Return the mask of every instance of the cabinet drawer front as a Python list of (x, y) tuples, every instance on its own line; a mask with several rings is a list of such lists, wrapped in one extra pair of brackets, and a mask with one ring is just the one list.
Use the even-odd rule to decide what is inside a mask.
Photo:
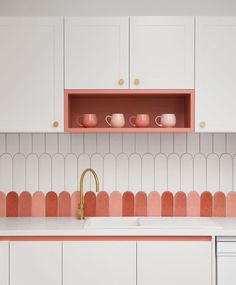
[(230, 254), (235, 254), (236, 256), (236, 242), (217, 242), (217, 254), (225, 254), (223, 253)]

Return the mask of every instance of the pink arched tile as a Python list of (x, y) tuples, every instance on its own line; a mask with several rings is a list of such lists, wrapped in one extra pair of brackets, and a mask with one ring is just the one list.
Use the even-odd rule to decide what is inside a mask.
[(186, 194), (184, 192), (180, 191), (175, 194), (174, 201), (174, 216), (181, 217), (186, 216), (187, 209), (186, 200), (187, 200), (186, 198)]
[(96, 216), (101, 217), (110, 215), (109, 214), (109, 197), (107, 193), (108, 192), (102, 191), (98, 193), (96, 200)]
[(4, 193), (2, 192), (0, 192), (0, 217), (5, 217), (6, 215), (6, 197)]
[(69, 217), (71, 214), (71, 199), (70, 194), (66, 191), (64, 191), (60, 193), (58, 199), (58, 216), (63, 217)]
[(19, 197), (19, 212), (18, 216), (23, 217), (31, 217), (32, 215), (32, 197), (30, 193), (25, 191), (21, 193)]
[(111, 193), (109, 199), (109, 216), (122, 216), (122, 197), (120, 192), (116, 191), (115, 191)]
[(56, 193), (52, 191), (51, 191), (46, 194), (46, 216), (49, 217), (57, 217), (58, 215), (58, 198)]
[(161, 198), (162, 204), (162, 216), (173, 216), (173, 194), (171, 192), (167, 191), (163, 193)]
[(152, 192), (150, 192), (147, 199), (147, 215), (150, 216), (161, 216), (161, 198), (159, 193), (154, 191)]
[(134, 216), (134, 196), (132, 192), (128, 191), (124, 193), (122, 199), (122, 212), (123, 216)]
[(84, 211), (85, 217), (95, 217), (96, 215), (96, 194), (94, 192), (90, 191), (89, 191), (85, 194), (84, 199)]
[(71, 216), (76, 217), (78, 216), (78, 211), (80, 199), (80, 195), (79, 191), (74, 192), (71, 196)]
[(142, 192), (138, 192), (135, 197), (135, 216), (147, 216), (147, 196), (145, 192), (141, 191)]
[(17, 193), (12, 191), (13, 192), (9, 192), (6, 197), (6, 216), (9, 217), (17, 217), (18, 215), (18, 195)]
[(212, 196), (213, 195), (209, 192), (206, 191), (202, 193), (200, 199), (200, 206), (201, 204), (200, 212), (200, 216), (205, 217), (212, 217), (212, 203), (213, 205), (212, 200), (213, 200)]
[(44, 193), (38, 191), (34, 193), (32, 199), (32, 216), (35, 217), (44, 217), (45, 215), (45, 197)]
[(190, 192), (189, 192), (187, 196), (187, 216), (192, 217), (199, 217), (200, 215), (200, 197), (198, 193), (194, 191)]
[(236, 217), (236, 192), (229, 192), (226, 199), (226, 216), (231, 217)]
[(225, 217), (226, 215), (226, 198), (224, 193), (222, 192), (217, 192), (214, 194), (213, 201), (213, 216), (216, 217)]

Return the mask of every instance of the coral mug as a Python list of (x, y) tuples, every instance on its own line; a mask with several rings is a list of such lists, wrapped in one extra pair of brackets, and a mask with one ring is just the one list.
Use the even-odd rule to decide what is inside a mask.
[(155, 119), (155, 122), (157, 126), (165, 128), (171, 128), (175, 126), (176, 124), (176, 118), (175, 114), (162, 114), (161, 116), (157, 116)]
[(114, 128), (119, 128), (124, 127), (125, 123), (125, 121), (124, 114), (120, 113), (114, 113), (116, 114), (108, 115), (105, 117), (105, 121), (106, 121), (108, 125)]
[(97, 115), (95, 114), (83, 114), (83, 116), (78, 116), (76, 120), (77, 125), (81, 127), (89, 128), (96, 127), (97, 125)]
[(149, 127), (150, 122), (150, 118), (148, 114), (138, 114), (135, 116), (131, 116), (129, 119), (130, 124), (134, 127), (145, 128), (145, 127)]

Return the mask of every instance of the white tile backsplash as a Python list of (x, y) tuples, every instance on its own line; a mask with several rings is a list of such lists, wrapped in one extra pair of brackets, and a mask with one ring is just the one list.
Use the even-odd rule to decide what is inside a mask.
[[(115, 134), (102, 133), (100, 134), (0, 134), (0, 191), (8, 192), (13, 190), (19, 192), (26, 190), (32, 193), (39, 190), (45, 193), (52, 190), (58, 193), (64, 190), (71, 192), (78, 190), (80, 174), (87, 167), (93, 167), (99, 176), (101, 189), (110, 192), (117, 190), (123, 192), (129, 190), (135, 192), (142, 190), (148, 192), (155, 190), (161, 192), (169, 190), (175, 193), (180, 190), (187, 192), (194, 190), (200, 192), (208, 190), (213, 193), (220, 190), (226, 193), (236, 189), (236, 134), (161, 134), (157, 133), (145, 134), (123, 134), (119, 133)], [(85, 178), (84, 190), (94, 189), (94, 181), (89, 173)]]

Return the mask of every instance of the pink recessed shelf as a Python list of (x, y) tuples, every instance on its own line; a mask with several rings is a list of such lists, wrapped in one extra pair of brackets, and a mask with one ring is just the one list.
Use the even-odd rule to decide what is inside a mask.
[[(194, 130), (194, 90), (65, 90), (65, 132), (190, 132)], [(177, 122), (175, 128), (161, 128), (156, 126), (154, 121), (156, 116), (165, 113), (175, 113)], [(150, 127), (146, 128), (138, 128), (132, 127), (129, 123), (129, 117), (139, 113), (146, 113), (150, 115)], [(86, 128), (78, 126), (76, 122), (77, 117), (89, 113), (97, 113), (98, 123), (97, 128)], [(105, 121), (106, 115), (113, 113), (122, 113), (125, 115), (126, 123), (124, 128), (111, 128)]]

